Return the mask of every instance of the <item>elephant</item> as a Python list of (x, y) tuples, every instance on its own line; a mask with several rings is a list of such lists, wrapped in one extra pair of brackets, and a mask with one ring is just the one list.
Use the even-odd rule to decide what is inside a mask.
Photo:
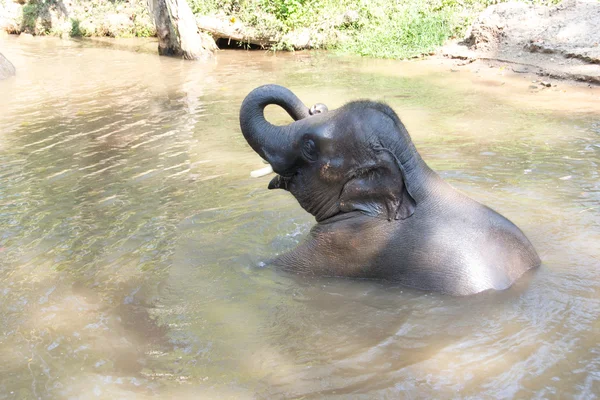
[[(268, 185), (268, 189), (282, 189), (291, 193), (303, 209), (314, 216), (317, 223), (310, 231), (307, 238), (294, 249), (269, 261), (275, 268), (294, 273), (321, 276), (383, 280), (418, 289), (458, 296), (469, 295), (489, 290), (505, 290), (528, 270), (540, 266), (541, 261), (532, 244), (520, 229), (505, 217), (456, 190), (429, 167), (421, 157), (397, 114), (387, 104), (366, 100), (352, 101), (335, 110), (329, 110), (323, 104), (309, 109), (287, 88), (276, 85), (265, 85), (252, 90), (243, 101), (240, 110), (240, 127), (245, 139), (254, 151), (270, 164), (276, 175)], [(276, 127), (265, 119), (264, 108), (271, 104), (280, 106), (295, 120), (288, 125)]]
[(6, 79), (11, 76), (15, 75), (15, 68), (11, 62), (5, 57), (4, 57), (2, 53), (0, 53), (0, 80)]

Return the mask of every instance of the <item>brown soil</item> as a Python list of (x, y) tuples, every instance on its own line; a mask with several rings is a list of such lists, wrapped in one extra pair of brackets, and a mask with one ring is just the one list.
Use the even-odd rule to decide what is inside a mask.
[(449, 43), (441, 49), (440, 55), (456, 60), (458, 66), (471, 63), (477, 60), (495, 65), (506, 65), (516, 73), (531, 73), (546, 77), (558, 79), (567, 79), (600, 85), (600, 2), (593, 0), (570, 0), (553, 7), (529, 5), (515, 2), (503, 3), (489, 7), (477, 18), (463, 41)]

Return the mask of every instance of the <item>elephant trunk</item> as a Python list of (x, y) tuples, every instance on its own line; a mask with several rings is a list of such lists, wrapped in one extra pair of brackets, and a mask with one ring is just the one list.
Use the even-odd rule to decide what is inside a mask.
[(273, 104), (278, 105), (285, 109), (294, 120), (299, 120), (309, 116), (309, 110), (289, 89), (276, 85), (265, 85), (255, 89), (244, 99), (240, 111), (240, 127), (245, 138), (250, 145), (260, 156), (271, 164), (274, 171), (280, 174), (284, 174), (291, 169), (297, 156), (295, 149), (295, 134), (298, 125), (294, 123), (286, 126), (276, 126), (270, 123), (265, 119), (264, 110), (267, 105)]

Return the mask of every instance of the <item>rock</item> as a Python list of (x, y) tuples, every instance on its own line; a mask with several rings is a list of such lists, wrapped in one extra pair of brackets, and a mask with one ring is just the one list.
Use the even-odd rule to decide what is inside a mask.
[(133, 21), (126, 15), (122, 14), (109, 13), (105, 16), (103, 25), (105, 32), (102, 32), (107, 36), (115, 37), (131, 35), (133, 33), (134, 25)]
[(515, 66), (517, 67), (512, 67), (512, 71), (516, 73), (529, 73), (530, 71), (528, 67), (526, 66)]
[(466, 46), (453, 42), (449, 42), (442, 48), (440, 53), (445, 57), (454, 59), (467, 60), (474, 61), (477, 57), (474, 51), (469, 50)]
[(546, 87), (550, 87), (553, 85), (549, 82), (545, 81), (541, 81), (540, 84), (542, 86)]
[(84, 20), (79, 22), (78, 27), (79, 32), (78, 33), (82, 36), (92, 36), (99, 33), (97, 26), (91, 18), (88, 18)]
[(357, 11), (353, 10), (348, 10), (350, 11), (346, 11), (343, 15), (343, 20), (344, 24), (349, 25), (353, 24), (359, 21), (360, 17), (359, 13)]
[(468, 59), (456, 63), (457, 66), (464, 66), (474, 62), (477, 59)]
[(57, 25), (53, 27), (54, 33), (54, 34), (58, 36), (63, 39), (66, 39), (70, 37), (72, 28), (73, 28), (72, 22), (68, 21), (64, 21), (57, 23)]
[(311, 46), (311, 31), (307, 28), (302, 29), (290, 32), (283, 36), (283, 41), (290, 44), (293, 48), (298, 50), (310, 48)]
[(566, 0), (556, 7), (513, 1), (493, 5), (484, 10), (474, 22), (463, 42), (471, 50), (475, 52), (477, 58), (484, 58), (507, 61), (539, 68), (542, 74), (597, 83), (600, 81), (600, 2), (596, 0)]
[(10, 1), (0, 1), (0, 30), (10, 33), (19, 33), (21, 28), (22, 12), (22, 6), (16, 2)]
[(360, 15), (357, 11), (353, 10), (349, 10), (332, 18), (330, 23), (332, 27), (339, 28), (348, 27), (359, 22), (360, 20)]
[(14, 65), (0, 53), (0, 80), (2, 80), (12, 76), (15, 75), (16, 71)]

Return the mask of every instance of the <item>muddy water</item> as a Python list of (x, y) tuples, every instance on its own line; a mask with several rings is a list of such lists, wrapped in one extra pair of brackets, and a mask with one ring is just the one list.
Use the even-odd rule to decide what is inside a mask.
[[(272, 56), (261, 52), (221, 52), (216, 62), (204, 65), (83, 43), (3, 38), (0, 49), (16, 65), (18, 76), (0, 84), (0, 398), (348, 398), (594, 398), (600, 395), (600, 105), (597, 89), (575, 88), (559, 82), (559, 87), (541, 90), (529, 88), (531, 77), (509, 76), (503, 70), (474, 67), (453, 72), (432, 62), (402, 63), (302, 53)], [(240, 102), (251, 89), (269, 81), (289, 86), (308, 104), (324, 101), (331, 109), (357, 97), (386, 100), (404, 120), (425, 160), (458, 189), (500, 211), (523, 228), (538, 250), (545, 264), (507, 291), (457, 299), (376, 282), (292, 277), (257, 266), (265, 259), (296, 246), (314, 222), (287, 193), (265, 189), (269, 178), (250, 179), (249, 171), (263, 166), (239, 133), (237, 117)], [(268, 110), (271, 120), (282, 123), (288, 120), (279, 110)]]

